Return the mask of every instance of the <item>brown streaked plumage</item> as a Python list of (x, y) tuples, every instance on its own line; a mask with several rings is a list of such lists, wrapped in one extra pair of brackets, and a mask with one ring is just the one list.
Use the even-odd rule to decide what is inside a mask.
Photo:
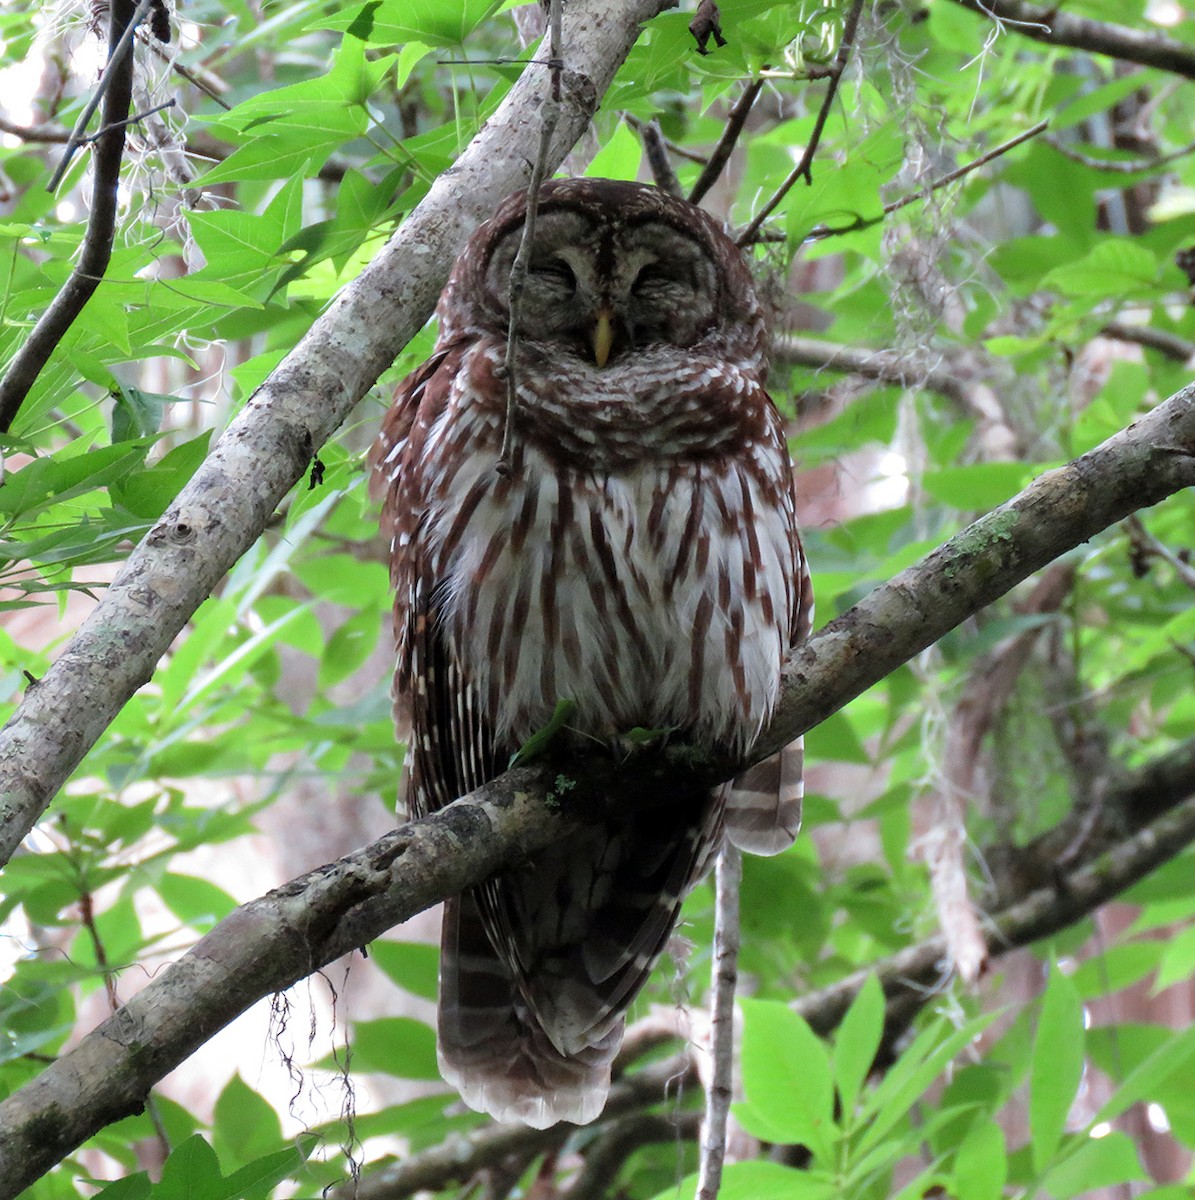
[[(682, 201), (641, 185), (577, 178), (544, 186), (518, 333), (518, 408), (510, 473), (497, 472), (507, 407), (503, 380), (509, 272), (522, 232), (526, 197), (512, 195), (473, 237), (456, 263), (439, 305), (439, 337), (432, 357), (402, 383), (374, 453), (376, 479), (384, 491), (396, 601), (396, 717), (409, 743), (408, 805), (416, 816), (436, 809), (499, 774), (526, 739), (547, 724), (560, 698), (575, 702), (567, 736), (616, 745), (632, 728), (675, 729), (675, 736), (727, 754), (746, 751), (772, 714), (785, 655), (808, 632), (813, 606), (796, 523), (792, 473), (780, 419), (765, 390), (767, 330), (748, 267), (714, 219)], [(665, 945), (685, 896), (726, 835), (748, 852), (775, 853), (792, 843), (800, 819), (800, 743), (712, 793), (680, 789), (617, 823), (607, 819), (445, 906), (438, 1046), (442, 1071), (473, 1107), (536, 1126), (593, 1120), (603, 1105), (626, 1011)]]

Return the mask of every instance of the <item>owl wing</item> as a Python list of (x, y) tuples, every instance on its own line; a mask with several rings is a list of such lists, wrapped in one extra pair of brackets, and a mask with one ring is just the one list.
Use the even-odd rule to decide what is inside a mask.
[[(726, 818), (727, 836), (736, 847), (745, 852), (765, 856), (776, 855), (791, 846), (799, 832), (802, 818), (804, 751), (803, 737), (798, 737), (774, 754), (750, 767), (735, 778), (727, 799)], [(808, 637), (812, 629), (814, 610), (812, 580), (795, 519), (795, 486), (791, 494), (792, 521), (789, 532), (794, 560), (795, 585), (791, 593), (788, 649), (789, 653)]]

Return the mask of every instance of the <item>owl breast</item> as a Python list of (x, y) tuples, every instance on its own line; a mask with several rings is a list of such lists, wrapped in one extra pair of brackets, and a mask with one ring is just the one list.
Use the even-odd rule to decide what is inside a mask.
[(700, 362), (677, 371), (675, 353), (655, 374), (648, 354), (635, 364), (633, 394), (612, 370), (601, 374), (583, 364), (558, 369), (542, 395), (530, 381), (520, 389), (516, 459), (505, 477), (496, 471), (505, 412), (491, 378), (502, 348), (482, 343), (471, 351), (443, 414), (428, 433), (425, 465), (439, 482), (424, 533), (443, 591), (437, 606), (442, 631), (490, 717), (499, 744), (518, 745), (547, 724), (559, 699), (576, 703), (570, 727), (606, 742), (637, 727), (682, 730), (702, 744), (740, 752), (754, 739), (774, 707), (799, 569), (795, 561), (790, 467), (784, 442), (768, 398), (748, 374), (720, 368), (717, 381)]

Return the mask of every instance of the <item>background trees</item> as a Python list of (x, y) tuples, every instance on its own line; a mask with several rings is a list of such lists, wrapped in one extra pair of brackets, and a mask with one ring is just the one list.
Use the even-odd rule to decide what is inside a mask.
[[(812, 722), (807, 833), (782, 859), (745, 864), (741, 1130), (724, 1195), (1081, 1195), (1112, 1188), (1184, 1196), (1195, 1117), (1189, 1093), (1195, 756), (1192, 669), (1192, 404), (1183, 393), (1102, 452), (1052, 476), (934, 556), (930, 552), (1043, 472), (1088, 452), (1190, 380), (1194, 28), (1179, 5), (932, 4), (862, 10), (852, 44), (845, 11), (745, 0), (718, 5), (726, 44), (699, 56), (685, 13), (642, 0), (569, 0), (555, 160), (571, 173), (650, 177), (649, 152), (666, 158), (686, 193), (715, 176), (703, 202), (743, 230), (779, 195), (752, 250), (777, 304), (774, 389), (791, 416), (822, 618), (837, 621), (794, 666), (785, 732)], [(155, 1089), (145, 1113), (125, 1115), (165, 1073), (255, 999), (305, 975), (548, 830), (534, 800), (510, 815), (481, 809), (494, 837), (445, 853), (442, 828), (407, 851), (391, 888), (392, 838), (241, 911), (236, 905), (385, 833), (401, 761), (387, 713), (387, 581), (361, 464), (392, 380), (427, 354), (429, 307), (466, 232), (524, 178), (538, 142), (548, 73), (532, 59), (539, 10), (486, 0), (244, 6), (196, 1), (171, 18), (170, 44), (140, 39), (130, 91), (137, 120), (123, 149), (115, 237), (103, 285), (63, 331), (26, 394), (5, 375), (1, 680), (9, 724), (0, 738), (5, 855), (41, 820), (4, 869), (0, 1188), (72, 1196), (82, 1176), (112, 1180), (110, 1196), (315, 1194), (363, 1169), (360, 1191), (656, 1196), (691, 1169), (711, 925), (709, 890), (694, 895), (684, 949), (654, 987), (610, 1118), (587, 1130), (537, 1135), (489, 1129), (435, 1089), (427, 999), (435, 977), (427, 924), (389, 936), (308, 986), (315, 1034), (287, 1006)], [(98, 72), (106, 15), (45, 5), (2, 14), (2, 357), (17, 355), (77, 261), (92, 186), (113, 141), (75, 155), (56, 194), (44, 188)], [(805, 181), (782, 190), (813, 137), (830, 76), (850, 51)], [(1049, 129), (982, 161), (1045, 119)]]

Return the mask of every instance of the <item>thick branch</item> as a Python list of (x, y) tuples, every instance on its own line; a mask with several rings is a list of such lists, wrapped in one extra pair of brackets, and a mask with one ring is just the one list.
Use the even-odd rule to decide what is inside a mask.
[(1174, 73), (1188, 79), (1195, 79), (1195, 48), (1160, 34), (1148, 33), (1128, 27), (1098, 21), (1062, 11), (1057, 6), (1041, 7), (1023, 0), (955, 0), (955, 2), (983, 17), (1009, 23), (1017, 33), (1046, 44), (1070, 47)]
[[(329, 1200), (400, 1200), (422, 1190), (438, 1190), (455, 1183), (464, 1183), (483, 1168), (497, 1165), (513, 1155), (538, 1155), (559, 1147), (577, 1128), (566, 1123), (543, 1130), (490, 1123), (471, 1133), (452, 1137), (440, 1144), (365, 1174), (356, 1184), (345, 1184), (332, 1192)], [(678, 1093), (682, 1085), (693, 1080), (689, 1056), (682, 1054), (644, 1067), (613, 1085), (602, 1119), (640, 1111)]]
[(0, 432), (8, 432), (29, 392), (49, 358), (98, 287), (108, 268), (115, 232), (120, 167), (124, 149), (132, 92), (134, 58), (131, 37), (121, 41), (138, 7), (133, 0), (114, 0), (110, 8), (108, 82), (102, 103), (102, 131), (94, 143), (94, 173), (90, 211), (80, 257), (69, 278), (9, 364), (0, 383)]
[[(0, 733), (0, 864), (7, 861), (70, 774), (134, 691), (150, 678), (161, 656), (217, 582), (257, 537), (289, 489), (302, 475), (313, 453), (338, 426), (429, 316), (455, 256), (471, 231), (509, 193), (526, 185), (540, 132), (539, 111), (548, 82), (547, 68), (531, 65), (456, 163), (439, 177), (426, 197), (357, 280), (344, 289), (236, 418), (199, 471), (133, 554), (81, 629)], [(553, 170), (587, 125), (599, 99), (636, 38), (640, 24), (669, 6), (674, 0), (570, 0), (565, 17), (565, 59), (560, 118), (547, 166)]]
[(1139, 508), (1148, 507), (1195, 482), (1195, 385), (1189, 385), (1144, 417), (1077, 460), (1040, 476), (1017, 496), (985, 516), (824, 627), (792, 656), (786, 668), (784, 691), (770, 727), (753, 750), (753, 758), (763, 758), (813, 726), (1037, 570)]
[[(139, 1108), (150, 1086), (256, 1000), (282, 988), (464, 887), (484, 879), (600, 816), (604, 795), (646, 802), (662, 778), (681, 769), (680, 759), (664, 754), (639, 760), (637, 776), (611, 776), (617, 767), (600, 756), (584, 762), (568, 806), (549, 810), (542, 801), (545, 769), (518, 768), (426, 820), (404, 826), (376, 843), (237, 910), (100, 1027), (0, 1106), (0, 1200), (6, 1200), (106, 1123)], [(1034, 571), (1133, 510), (1195, 482), (1195, 385), (1179, 393), (1138, 422), (1067, 466), (1044, 474), (1010, 502), (981, 519), (820, 631), (793, 657), (776, 719), (752, 754), (761, 758), (817, 723)], [(1088, 884), (1080, 880), (1058, 903), (1087, 902), (1104, 878), (1098, 874)], [(702, 769), (711, 778), (730, 778), (740, 764), (720, 763)], [(1053, 909), (1043, 900), (1034, 922), (1044, 923)], [(931, 969), (941, 956), (940, 948), (919, 970)], [(1178, 843), (1154, 851), (1173, 854)]]

